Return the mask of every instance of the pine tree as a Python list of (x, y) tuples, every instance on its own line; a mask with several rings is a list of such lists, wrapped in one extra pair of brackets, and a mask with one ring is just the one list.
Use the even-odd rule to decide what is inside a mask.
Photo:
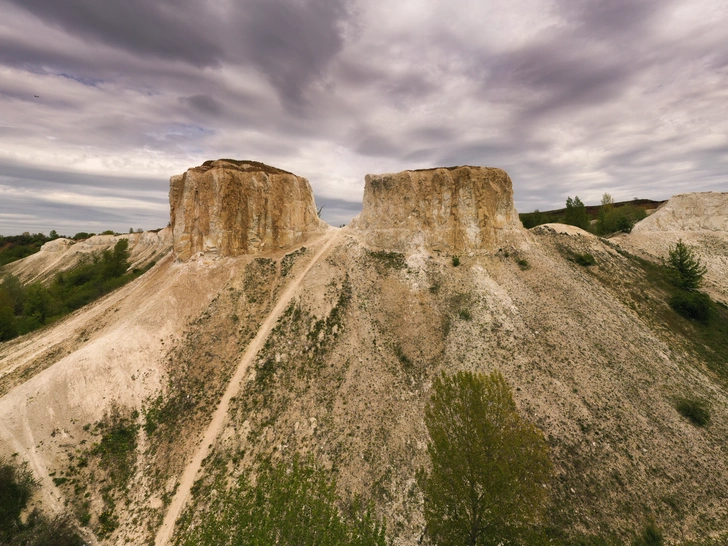
[(693, 249), (689, 246), (683, 243), (681, 238), (674, 246), (670, 246), (669, 251), (669, 255), (666, 265), (668, 267), (670, 279), (673, 284), (679, 288), (689, 291), (697, 290), (702, 284), (703, 278), (707, 271), (707, 269), (696, 256)]

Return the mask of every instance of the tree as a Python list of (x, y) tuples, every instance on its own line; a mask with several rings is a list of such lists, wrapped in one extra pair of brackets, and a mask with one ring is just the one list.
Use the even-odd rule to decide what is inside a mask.
[(121, 276), (125, 273), (129, 266), (128, 258), (130, 254), (128, 250), (129, 243), (128, 239), (120, 239), (115, 245), (113, 250), (109, 249), (103, 251), (102, 255), (103, 269), (102, 274), (104, 279), (109, 279)]
[(37, 282), (27, 286), (25, 290), (24, 315), (38, 321), (39, 324), (45, 324), (46, 319), (53, 314), (53, 299), (47, 288), (45, 288), (41, 283)]
[(582, 229), (587, 230), (589, 226), (589, 218), (585, 206), (578, 196), (574, 198), (568, 197), (566, 203), (566, 210), (564, 223), (576, 226)]
[(519, 416), (510, 390), (503, 376), (497, 372), (485, 375), (468, 372), (459, 372), (451, 377), (444, 373), (433, 381), (433, 392), (425, 412), (425, 421), (430, 437), (428, 451), (432, 465), (429, 473), (420, 476), (425, 498), (425, 516), (428, 532), (438, 546), (463, 545), (473, 546), (507, 544), (529, 533), (544, 512), (548, 498), (548, 483), (552, 474), (552, 465), (542, 432)]
[(11, 339), (17, 335), (17, 328), (15, 322), (15, 315), (13, 306), (13, 302), (9, 294), (3, 289), (2, 285), (0, 285), (0, 342)]
[(702, 284), (703, 278), (707, 271), (707, 269), (696, 256), (694, 250), (680, 239), (674, 246), (670, 245), (669, 254), (666, 264), (671, 282), (677, 287), (687, 291), (697, 290)]

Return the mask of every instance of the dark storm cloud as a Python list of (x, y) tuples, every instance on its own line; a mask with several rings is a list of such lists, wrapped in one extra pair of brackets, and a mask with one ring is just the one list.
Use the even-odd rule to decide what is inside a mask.
[(612, 42), (621, 42), (621, 38), (626, 37), (633, 40), (638, 40), (665, 9), (676, 2), (665, 0), (642, 0), (638, 2), (631, 0), (611, 0), (607, 2), (600, 0), (563, 0), (558, 3), (558, 8), (571, 25), (576, 25), (576, 34), (580, 35), (585, 39), (592, 40), (596, 39)]
[(238, 22), (235, 26), (238, 39), (231, 54), (239, 53), (241, 57), (249, 59), (268, 79), (276, 89), (286, 105), (299, 108), (305, 101), (305, 90), (310, 83), (323, 76), (328, 65), (343, 46), (340, 23), (347, 13), (342, 3), (330, 0), (252, 0), (241, 5), (237, 14)]
[(189, 97), (180, 97), (180, 101), (185, 105), (203, 114), (216, 116), (220, 114), (225, 110), (224, 105), (215, 99), (207, 95), (196, 95)]
[(132, 53), (172, 60), (180, 60), (198, 66), (206, 66), (217, 64), (224, 52), (221, 45), (215, 41), (214, 29), (219, 22), (217, 14), (206, 12), (205, 4), (192, 0), (159, 1), (150, 2), (143, 0), (126, 0), (122, 2), (90, 0), (73, 0), (69, 2), (61, 2), (53, 0), (5, 0), (31, 13), (49, 25), (59, 27), (90, 42), (112, 45)]

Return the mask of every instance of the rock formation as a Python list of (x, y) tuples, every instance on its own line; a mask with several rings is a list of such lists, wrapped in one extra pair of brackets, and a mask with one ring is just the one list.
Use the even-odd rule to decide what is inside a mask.
[(175, 257), (184, 261), (197, 252), (214, 252), (222, 256), (233, 256), (285, 248), (304, 242), (310, 237), (327, 229), (327, 224), (318, 218), (311, 187), (306, 179), (258, 162), (222, 159), (206, 162), (201, 166), (187, 170), (184, 174), (170, 177), (170, 219), (173, 232)]
[(701, 192), (675, 195), (662, 205), (650, 216), (636, 225), (633, 231), (638, 233), (644, 231), (719, 231), (728, 232), (728, 192)]
[(366, 243), (376, 247), (397, 250), (420, 246), (456, 252), (481, 249), (492, 250), (497, 248), (506, 232), (522, 228), (513, 200), (512, 182), (505, 171), (495, 168), (464, 166), (458, 167), (403, 171), (395, 174), (366, 175), (362, 213), (352, 221), (351, 227), (360, 232)]

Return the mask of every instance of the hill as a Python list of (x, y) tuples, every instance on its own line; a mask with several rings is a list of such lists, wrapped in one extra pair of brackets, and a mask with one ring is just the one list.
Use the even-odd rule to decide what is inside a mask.
[[(236, 220), (242, 241), (267, 242), (240, 252), (237, 242), (220, 243), (230, 212), (190, 191), (172, 209), (195, 215), (173, 216), (174, 250), (138, 279), (50, 327), (0, 345), (0, 454), (27, 462), (43, 486), (36, 502), (47, 509), (69, 508), (82, 524), (89, 543), (184, 543), (223, 488), (241, 475), (256, 477), (263, 461), (291, 461), (296, 454), (309, 457), (335, 479), (342, 507), (358, 496), (372, 503), (394, 544), (413, 545), (427, 539), (416, 472), (428, 464), (423, 408), (430, 395), (433, 377), (444, 370), (501, 371), (512, 389), (520, 413), (545, 433), (556, 471), (546, 528), (555, 541), (590, 536), (628, 540), (653, 517), (670, 542), (724, 540), (728, 529), (728, 404), (725, 336), (715, 335), (728, 321), (728, 309), (718, 304), (714, 322), (705, 325), (682, 318), (667, 305), (671, 288), (647, 253), (637, 256), (639, 229), (616, 240), (603, 240), (574, 227), (551, 224), (525, 231), (517, 220), (509, 177), (502, 171), (475, 166), (368, 176), (362, 215), (343, 230), (327, 227), (308, 215), (314, 200), (303, 179), (249, 162), (220, 161), (203, 166), (209, 180), (237, 181), (243, 188), (295, 183), (299, 198), (285, 205), (301, 212), (275, 220), (262, 193), (248, 192), (247, 212)], [(710, 424), (699, 428), (676, 409), (684, 399), (707, 402)], [(726, 277), (725, 251), (721, 258), (708, 263), (711, 278)], [(194, 251), (177, 241), (198, 241)], [(712, 233), (725, 242), (726, 230)], [(594, 265), (581, 265), (588, 254)]]

